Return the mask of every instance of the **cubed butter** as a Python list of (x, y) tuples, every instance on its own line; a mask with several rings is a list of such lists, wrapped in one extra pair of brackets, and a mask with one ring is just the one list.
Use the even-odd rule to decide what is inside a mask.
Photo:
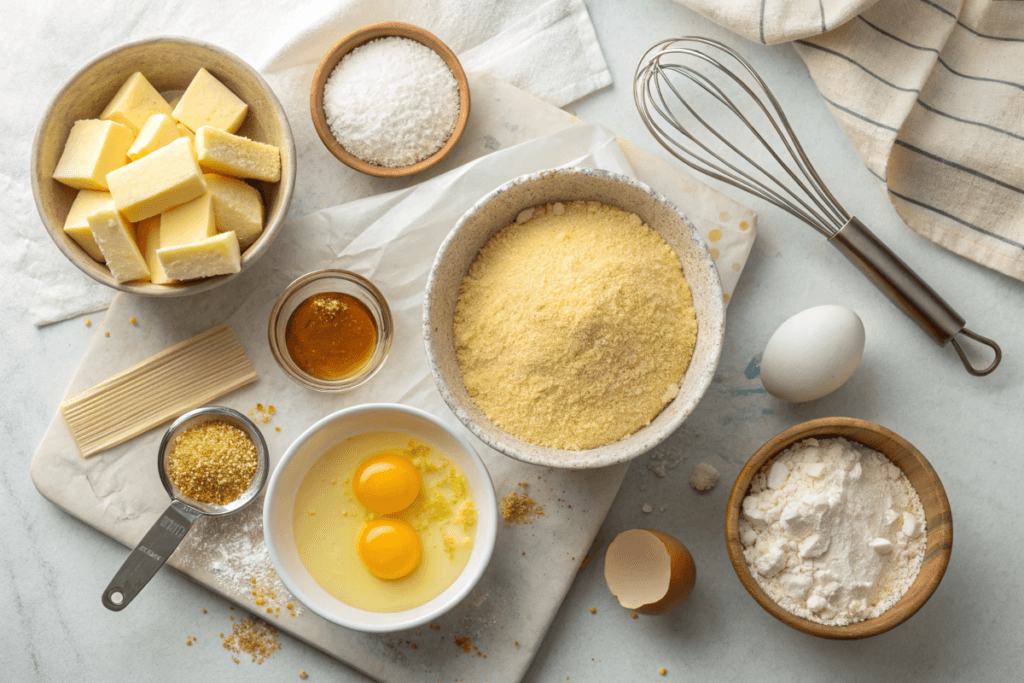
[(136, 226), (137, 236), (137, 243), (150, 270), (150, 280), (155, 284), (168, 284), (174, 282), (166, 274), (156, 253), (161, 246), (161, 216), (157, 215), (140, 221)]
[(134, 135), (138, 133), (149, 118), (155, 114), (163, 114), (168, 116), (172, 115), (172, 108), (160, 94), (140, 72), (136, 72), (125, 82), (117, 93), (100, 115), (101, 119), (114, 121), (129, 127)]
[(127, 156), (133, 161), (137, 160), (181, 137), (174, 121), (171, 117), (163, 114), (155, 114), (148, 119), (142, 127), (128, 151)]
[(210, 126), (202, 126), (196, 132), (195, 142), (199, 163), (204, 170), (240, 178), (249, 178), (273, 182), (280, 181), (280, 153), (277, 147), (234, 135)]
[(237, 238), (234, 232), (218, 234), (195, 243), (173, 247), (164, 247), (157, 250), (157, 255), (168, 277), (178, 280), (189, 280), (217, 275), (240, 272), (240, 251)]
[(209, 192), (195, 199), (168, 210), (161, 215), (161, 248), (184, 245), (197, 242), (217, 234), (214, 217), (213, 198)]
[(201, 67), (173, 110), (174, 118), (194, 131), (203, 126), (208, 125), (232, 133), (239, 129), (247, 113), (248, 105), (239, 98), (204, 68)]
[(128, 164), (127, 152), (135, 138), (132, 130), (119, 123), (95, 119), (75, 121), (70, 132), (61, 157), (53, 173), (53, 179), (73, 188), (91, 190), (108, 190), (107, 174)]
[(113, 202), (109, 192), (88, 190), (80, 190), (77, 195), (70, 209), (64, 225), (64, 231), (84, 250), (96, 261), (103, 263), (105, 259), (94, 238), (88, 222), (88, 216), (102, 209), (113, 208)]
[(130, 221), (137, 222), (194, 199), (207, 191), (205, 180), (193, 154), (192, 142), (186, 138), (179, 139), (130, 164), (108, 174), (107, 178), (115, 206)]
[(262, 198), (258, 190), (239, 179), (209, 173), (204, 175), (209, 192), (213, 199), (214, 216), (217, 230), (221, 232), (234, 231), (238, 239), (240, 248), (243, 251), (253, 244), (263, 231), (263, 205)]
[(119, 283), (149, 278), (150, 271), (142, 254), (135, 240), (135, 228), (115, 209), (111, 207), (99, 210), (89, 215), (87, 219), (96, 242), (103, 254), (113, 277)]

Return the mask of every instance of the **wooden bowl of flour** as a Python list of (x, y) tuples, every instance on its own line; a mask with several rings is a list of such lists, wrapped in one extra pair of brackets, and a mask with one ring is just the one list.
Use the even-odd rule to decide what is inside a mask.
[[(732, 488), (726, 512), (726, 542), (731, 563), (745, 589), (773, 617), (802, 632), (822, 638), (845, 640), (865, 638), (883, 633), (903, 623), (919, 610), (936, 590), (947, 568), (951, 554), (953, 532), (950, 505), (939, 477), (923, 454), (905, 439), (884, 427), (861, 419), (838, 417), (829, 417), (802, 423), (784, 431), (765, 443), (750, 459), (741, 471)], [(739, 525), (742, 501), (747, 495), (756, 474), (770, 464), (774, 458), (794, 444), (809, 438), (826, 439), (839, 437), (858, 443), (882, 454), (902, 470), (920, 497), (925, 512), (926, 532), (926, 549), (922, 567), (916, 579), (898, 602), (878, 617), (844, 626), (825, 625), (794, 615), (780, 606), (761, 588), (748, 567), (740, 538)]]
[[(346, 35), (331, 47), (320, 61), (312, 81), (310, 95), (310, 106), (312, 121), (321, 141), (334, 156), (353, 169), (373, 176), (389, 178), (408, 176), (430, 168), (442, 160), (451, 150), (461, 137), (466, 127), (470, 111), (470, 93), (467, 77), (455, 54), (438, 38), (426, 30), (416, 26), (399, 22), (383, 22), (364, 26)], [(407, 166), (394, 167), (380, 166), (363, 160), (347, 151), (332, 133), (324, 108), (324, 90), (329, 77), (343, 58), (353, 50), (371, 41), (388, 37), (407, 38), (418, 42), (434, 51), (448, 66), (458, 85), (460, 110), (454, 131), (442, 147), (428, 157)]]

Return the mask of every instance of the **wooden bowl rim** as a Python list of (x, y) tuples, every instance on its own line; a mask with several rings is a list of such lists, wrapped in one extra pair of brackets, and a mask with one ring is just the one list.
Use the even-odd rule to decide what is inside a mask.
[[(789, 626), (807, 634), (828, 639), (849, 640), (874, 636), (894, 628), (914, 615), (933, 594), (948, 567), (952, 545), (952, 518), (948, 498), (937, 474), (927, 458), (903, 437), (880, 425), (863, 419), (840, 417), (824, 417), (798, 424), (776, 435), (757, 450), (740, 472), (731, 490), (727, 505), (725, 525), (726, 541), (730, 561), (741, 583), (754, 599), (771, 615)], [(740, 508), (754, 476), (770, 461), (793, 444), (811, 438), (842, 438), (866, 445), (849, 435), (837, 433), (840, 428), (863, 430), (874, 433), (901, 447), (918, 463), (934, 485), (940, 510), (938, 517), (946, 522), (933, 532), (942, 535), (942, 543), (937, 556), (930, 561), (936, 564), (934, 573), (930, 578), (920, 572), (905, 595), (894, 605), (878, 617), (842, 626), (821, 624), (791, 613), (780, 606), (760, 587), (747, 565), (739, 535)], [(913, 603), (903, 605), (920, 581), (929, 582)], [(898, 466), (888, 453), (872, 448)]]
[[(297, 158), (291, 126), (283, 107), (273, 90), (258, 72), (242, 58), (232, 52), (210, 42), (182, 36), (153, 36), (119, 44), (98, 54), (76, 70), (51, 97), (41, 117), (33, 140), (30, 172), (33, 195), (39, 217), (50, 237), (62, 253), (80, 270), (97, 282), (120, 291), (146, 296), (161, 297), (189, 296), (210, 290), (238, 276), (254, 263), (269, 247), (276, 237), (285, 221), (293, 197), (296, 175)], [(282, 158), (291, 159), (287, 173), (282, 172), (279, 191), (280, 207), (273, 221), (267, 222), (259, 239), (243, 253), (239, 273), (215, 276), (186, 284), (178, 283), (163, 285), (134, 281), (118, 283), (102, 263), (97, 269), (90, 266), (96, 262), (66, 236), (62, 224), (55, 225), (49, 221), (42, 199), (43, 190), (39, 168), (45, 132), (59, 102), (73, 85), (97, 64), (129, 49), (154, 45), (162, 43), (174, 43), (196, 46), (222, 55), (233, 62), (258, 84), (265, 93), (277, 119), (281, 122), (283, 137), (280, 147)]]
[[(334, 44), (321, 59), (312, 79), (310, 95), (310, 112), (315, 129), (322, 142), (335, 157), (353, 169), (372, 176), (388, 178), (402, 177), (414, 174), (432, 167), (443, 159), (460, 139), (467, 125), (471, 105), (468, 81), (465, 72), (453, 51), (443, 42), (427, 30), (410, 24), (399, 22), (381, 22), (364, 26), (349, 33)], [(323, 104), (324, 87), (333, 70), (346, 54), (370, 41), (386, 37), (403, 37), (417, 41), (436, 52), (451, 70), (458, 84), (459, 92), (460, 110), (454, 131), (446, 142), (437, 152), (422, 160), (404, 167), (386, 167), (368, 163), (346, 151), (334, 136), (327, 122)]]

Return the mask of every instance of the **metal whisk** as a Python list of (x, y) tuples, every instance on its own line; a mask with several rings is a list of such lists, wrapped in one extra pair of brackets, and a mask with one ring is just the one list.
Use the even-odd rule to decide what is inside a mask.
[[(641, 117), (653, 136), (674, 156), (692, 169), (774, 204), (817, 230), (880, 289), (943, 346), (951, 342), (968, 372), (978, 376), (990, 374), (1001, 362), (1001, 350), (996, 343), (965, 328), (965, 320), (857, 219), (848, 214), (821, 180), (800, 144), (775, 96), (750, 64), (728, 46), (711, 39), (693, 36), (661, 41), (650, 48), (639, 61), (634, 78), (634, 98)], [(734, 116), (769, 155), (781, 172), (770, 172), (709, 122), (713, 114)], [(959, 333), (993, 349), (995, 356), (990, 366), (980, 369), (973, 367), (956, 338)], [(699, 109), (713, 100), (721, 106), (721, 111), (700, 113)], [(740, 93), (735, 99), (725, 91)], [(757, 116), (761, 127), (751, 121)]]

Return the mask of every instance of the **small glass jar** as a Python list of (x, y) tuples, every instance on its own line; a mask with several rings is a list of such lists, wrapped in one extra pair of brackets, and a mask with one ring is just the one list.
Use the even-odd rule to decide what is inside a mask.
[[(334, 269), (326, 269), (309, 273), (293, 281), (285, 290), (275, 304), (270, 316), (268, 331), (269, 343), (274, 358), (287, 375), (298, 384), (318, 392), (333, 393), (347, 391), (364, 383), (382, 367), (390, 349), (393, 333), (393, 323), (390, 310), (382, 293), (368, 280), (352, 272)], [(286, 334), (289, 321), (298, 306), (311, 297), (323, 293), (339, 293), (354, 297), (367, 307), (371, 314), (376, 330), (376, 337), (373, 350), (369, 360), (345, 376), (334, 379), (325, 379), (309, 374), (299, 367), (288, 350)]]

